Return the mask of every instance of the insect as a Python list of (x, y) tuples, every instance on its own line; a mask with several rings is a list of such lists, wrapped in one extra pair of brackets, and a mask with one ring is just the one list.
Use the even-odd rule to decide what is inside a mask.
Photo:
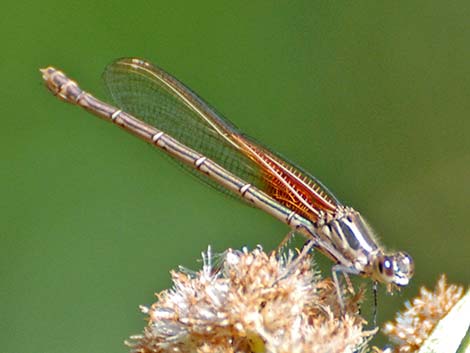
[(333, 278), (338, 286), (337, 273), (352, 274), (370, 278), (375, 282), (385, 283), (388, 291), (408, 285), (414, 271), (413, 259), (406, 252), (386, 252), (376, 239), (371, 228), (359, 212), (341, 203), (319, 180), (240, 132), (234, 125), (224, 118), (181, 82), (155, 65), (137, 58), (124, 58), (116, 61), (107, 66), (103, 75), (108, 91), (118, 107), (103, 102), (83, 90), (62, 72), (50, 66), (41, 70), (46, 84), (50, 91), (62, 100), (82, 107), (97, 116), (115, 124), (162, 150), (179, 162), (182, 167), (217, 189), (243, 200), (267, 212), (307, 238), (308, 243), (336, 262), (332, 269)]

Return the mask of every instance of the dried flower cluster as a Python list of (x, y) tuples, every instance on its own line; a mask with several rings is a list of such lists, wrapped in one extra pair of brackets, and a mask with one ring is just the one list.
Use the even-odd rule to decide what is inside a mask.
[(430, 334), (438, 322), (447, 314), (463, 295), (464, 289), (460, 286), (447, 284), (445, 275), (441, 275), (433, 293), (422, 286), (419, 296), (413, 299), (412, 303), (407, 302), (404, 312), (398, 313), (394, 323), (389, 322), (384, 325), (383, 333), (389, 336), (391, 340), (397, 344), (393, 352), (405, 353), (414, 352), (418, 350)]
[(203, 255), (204, 265), (202, 271), (193, 274), (188, 271), (172, 272), (173, 288), (157, 294), (158, 301), (149, 308), (142, 306), (142, 310), (148, 317), (148, 323), (142, 335), (133, 336), (128, 343), (134, 353), (179, 352), (325, 352), (355, 352), (360, 350), (375, 331), (365, 331), (363, 327), (365, 322), (358, 314), (358, 304), (362, 294), (345, 297), (345, 315), (341, 315), (335, 288), (331, 280), (320, 280), (318, 273), (312, 269), (312, 260), (310, 256), (295, 258), (292, 252), (285, 256), (269, 255), (258, 248), (252, 251), (245, 250), (239, 251), (229, 250), (221, 258), (221, 264), (212, 267), (210, 251)]

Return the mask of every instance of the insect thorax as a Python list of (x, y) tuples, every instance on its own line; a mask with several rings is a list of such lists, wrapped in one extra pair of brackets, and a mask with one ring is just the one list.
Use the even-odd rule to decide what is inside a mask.
[(320, 218), (316, 225), (317, 232), (322, 242), (330, 245), (323, 251), (339, 264), (345, 267), (349, 268), (350, 272), (367, 276), (371, 275), (373, 260), (375, 256), (380, 250), (372, 229), (361, 215), (355, 209), (348, 207), (340, 206), (334, 214), (326, 213), (322, 213)]

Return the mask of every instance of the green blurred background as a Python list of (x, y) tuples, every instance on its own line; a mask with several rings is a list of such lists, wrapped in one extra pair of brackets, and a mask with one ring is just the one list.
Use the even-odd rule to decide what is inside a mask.
[[(121, 56), (138, 56), (153, 61), (186, 83), (246, 132), (309, 170), (328, 185), (340, 199), (360, 210), (368, 218), (387, 247), (407, 250), (416, 260), (416, 274), (411, 286), (396, 296), (386, 296), (382, 287), (379, 298), (379, 321), (386, 320), (424, 285), (433, 286), (440, 273), (447, 273), (451, 282), (470, 283), (469, 207), (470, 147), (469, 139), (470, 85), (470, 6), (467, 1), (359, 2), (344, 1), (248, 2), (188, 2), (160, 1), (104, 2), (88, 1), (70, 2), (45, 0), (40, 2), (9, 2), (2, 4), (0, 71), (1, 75), (0, 206), (0, 352), (127, 352), (122, 340), (141, 331), (145, 323), (137, 305), (152, 303), (154, 292), (170, 286), (169, 271), (181, 264), (197, 270), (200, 253), (210, 243), (216, 251), (260, 244), (272, 250), (286, 234), (287, 227), (267, 215), (213, 191), (181, 172), (148, 145), (75, 107), (59, 102), (44, 89), (38, 68), (52, 64), (64, 70), (90, 92), (105, 97), (100, 75), (106, 64)], [(332, 263), (318, 255), (322, 267), (327, 272)]]

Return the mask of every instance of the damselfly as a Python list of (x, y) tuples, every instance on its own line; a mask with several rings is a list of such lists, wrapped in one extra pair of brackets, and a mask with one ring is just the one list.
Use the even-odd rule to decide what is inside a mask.
[(242, 133), (182, 83), (161, 69), (140, 59), (126, 58), (111, 63), (104, 72), (104, 81), (118, 108), (101, 101), (84, 91), (62, 72), (52, 67), (41, 70), (47, 86), (56, 96), (68, 102), (82, 107), (101, 118), (110, 121), (162, 150), (179, 162), (181, 166), (217, 189), (237, 197), (269, 213), (306, 237), (311, 244), (335, 262), (332, 273), (337, 285), (337, 272), (360, 275), (386, 284), (388, 292), (408, 284), (414, 272), (413, 259), (404, 252), (387, 253), (378, 243), (371, 228), (358, 211), (342, 204), (320, 181)]

